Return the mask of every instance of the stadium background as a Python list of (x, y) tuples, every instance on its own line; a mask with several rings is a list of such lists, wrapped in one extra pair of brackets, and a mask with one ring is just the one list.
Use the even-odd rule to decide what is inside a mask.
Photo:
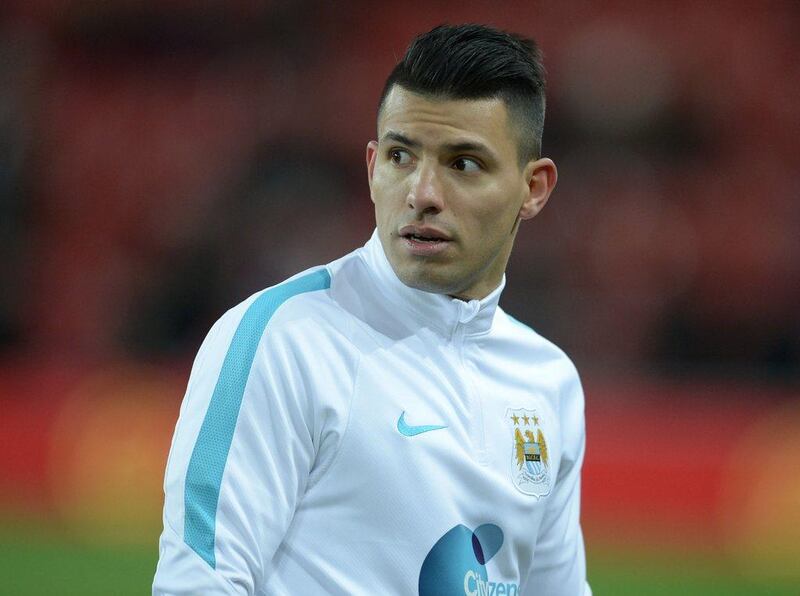
[(163, 467), (191, 359), (207, 328), (229, 305), (308, 266), (323, 263), (363, 243), (373, 227), (362, 161), (383, 80), (411, 36), (442, 22), (484, 22), (535, 36), (545, 52), (550, 84), (545, 150), (560, 166), (560, 183), (547, 210), (521, 230), (503, 302), (510, 312), (568, 350), (582, 372), (587, 395), (588, 450), (584, 474), (584, 512), (590, 580), (597, 594), (800, 594), (800, 172), (798, 88), (800, 81), (800, 5), (796, 2), (408, 2), (396, 4), (326, 2), (6, 0), (0, 14), (0, 594), (138, 594), (148, 592), (157, 555)]

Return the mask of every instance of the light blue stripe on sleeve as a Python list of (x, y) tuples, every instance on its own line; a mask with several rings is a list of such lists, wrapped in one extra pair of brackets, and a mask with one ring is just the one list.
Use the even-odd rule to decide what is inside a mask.
[(231, 342), (190, 459), (186, 475), (184, 500), (185, 508), (184, 542), (215, 569), (215, 522), (221, 482), (244, 392), (258, 345), (268, 322), (277, 309), (287, 300), (299, 294), (330, 288), (330, 275), (326, 269), (320, 269), (311, 273), (266, 290), (249, 307), (242, 318)]

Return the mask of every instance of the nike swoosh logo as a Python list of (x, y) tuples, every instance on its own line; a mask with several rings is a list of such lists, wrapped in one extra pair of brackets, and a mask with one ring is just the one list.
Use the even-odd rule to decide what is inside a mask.
[(397, 430), (403, 435), (409, 437), (415, 436), (427, 432), (447, 428), (446, 426), (434, 425), (428, 425), (412, 426), (407, 424), (404, 417), (405, 415), (405, 411), (403, 411), (397, 422)]

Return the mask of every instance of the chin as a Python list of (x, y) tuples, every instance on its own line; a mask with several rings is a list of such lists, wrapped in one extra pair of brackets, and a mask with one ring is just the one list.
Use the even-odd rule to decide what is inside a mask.
[(398, 278), (406, 285), (412, 288), (430, 293), (443, 294), (453, 294), (459, 291), (458, 285), (453, 283), (452, 279), (443, 279), (437, 276), (433, 275), (428, 271), (406, 271), (398, 272)]

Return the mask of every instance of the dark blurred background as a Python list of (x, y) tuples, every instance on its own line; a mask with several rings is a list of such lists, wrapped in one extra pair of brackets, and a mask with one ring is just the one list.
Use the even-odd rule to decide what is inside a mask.
[[(146, 586), (156, 554), (161, 479), (169, 440), (191, 360), (208, 327), (227, 309), (253, 293), (310, 266), (327, 262), (365, 243), (374, 225), (364, 166), (365, 144), (374, 136), (376, 104), (385, 78), (413, 36), (443, 22), (483, 22), (534, 37), (543, 50), (550, 79), (544, 149), (559, 165), (560, 182), (545, 212), (520, 230), (502, 302), (504, 308), (568, 351), (582, 372), (587, 392), (589, 443), (584, 480), (584, 516), (592, 575), (617, 587), (605, 593), (653, 593), (654, 584), (701, 593), (737, 594), (720, 576), (759, 593), (800, 594), (800, 438), (800, 172), (798, 88), (800, 84), (800, 2), (411, 2), (387, 5), (371, 2), (263, 1), (6, 0), (0, 10), (0, 397), (2, 411), (0, 518), (9, 529), (1, 543), (15, 569), (60, 556), (68, 579), (89, 548), (107, 552), (109, 543), (131, 549), (130, 586)], [(689, 559), (706, 561), (693, 584), (668, 584)], [(654, 553), (651, 568), (641, 561), (642, 543)], [(40, 542), (19, 547), (32, 534)]]

